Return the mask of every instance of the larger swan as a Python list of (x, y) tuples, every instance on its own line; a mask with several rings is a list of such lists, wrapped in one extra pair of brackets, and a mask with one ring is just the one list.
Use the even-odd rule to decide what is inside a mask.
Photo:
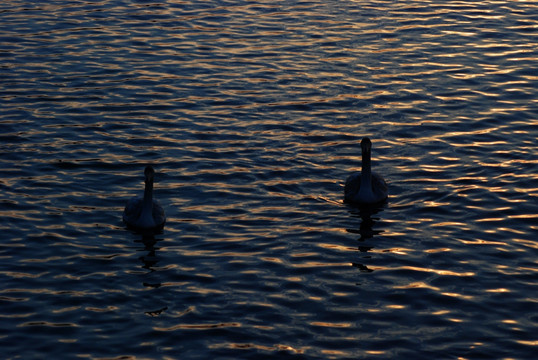
[(153, 198), (153, 185), (155, 172), (152, 166), (147, 166), (144, 171), (145, 177), (145, 187), (143, 197), (134, 197), (129, 200), (123, 212), (123, 221), (127, 226), (138, 230), (142, 230), (146, 231), (151, 230), (158, 230), (162, 229), (165, 223), (166, 219), (163, 207)]
[(388, 188), (384, 179), (378, 174), (371, 171), (371, 151), (372, 143), (368, 137), (364, 137), (361, 142), (362, 158), (362, 169), (360, 173), (355, 173), (349, 176), (346, 181), (344, 191), (344, 200), (346, 203), (359, 204), (373, 204), (380, 203), (387, 199), (388, 195)]

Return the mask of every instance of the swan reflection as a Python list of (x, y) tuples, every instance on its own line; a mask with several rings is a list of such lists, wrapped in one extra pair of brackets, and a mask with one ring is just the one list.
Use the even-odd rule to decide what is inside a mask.
[[(356, 228), (347, 228), (346, 232), (359, 235), (358, 242), (358, 249), (364, 259), (370, 258), (370, 256), (366, 254), (375, 247), (371, 244), (371, 239), (383, 232), (383, 230), (375, 230), (374, 226), (380, 218), (373, 216), (383, 210), (382, 208), (366, 207), (359, 207), (361, 208), (356, 208), (351, 211), (351, 216), (362, 219), (358, 229)], [(354, 262), (351, 264), (362, 272), (372, 272), (372, 270), (362, 263)]]
[[(141, 236), (140, 240), (135, 240), (136, 243), (141, 243), (144, 247), (137, 251), (142, 251), (146, 254), (138, 257), (142, 264), (144, 265), (140, 266), (144, 269), (149, 270), (149, 272), (154, 272), (156, 265), (159, 261), (159, 259), (156, 253), (159, 247), (156, 247), (157, 243), (161, 239), (156, 239), (154, 235), (150, 234), (145, 234)], [(145, 286), (157, 287), (161, 284), (156, 285), (144, 283)]]
[[(156, 273), (157, 270), (156, 267), (160, 260), (157, 254), (157, 250), (159, 249), (156, 245), (162, 239), (157, 239), (153, 234), (149, 234), (145, 233), (147, 234), (143, 234), (139, 240), (135, 240), (136, 243), (142, 243), (143, 247), (138, 250), (144, 252), (144, 255), (138, 257), (142, 264), (141, 268), (150, 271), (146, 274)], [(167, 305), (162, 307), (144, 312), (146, 315), (154, 317), (158, 316), (168, 309)], [(154, 291), (162, 286), (162, 282), (149, 282), (145, 281), (141, 284), (145, 287), (154, 289)]]

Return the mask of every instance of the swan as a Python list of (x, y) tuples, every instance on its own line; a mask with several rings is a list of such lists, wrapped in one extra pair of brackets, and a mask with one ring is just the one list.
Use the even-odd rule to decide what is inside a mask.
[(133, 197), (127, 203), (123, 213), (123, 222), (129, 227), (139, 230), (157, 230), (162, 229), (165, 223), (166, 219), (163, 207), (153, 198), (153, 185), (155, 172), (152, 166), (147, 166), (144, 171), (145, 177), (145, 187), (143, 197)]
[(388, 198), (388, 188), (384, 179), (378, 174), (371, 171), (371, 149), (372, 145), (371, 141), (368, 137), (364, 137), (361, 141), (362, 159), (362, 169), (360, 173), (355, 173), (349, 176), (346, 181), (344, 191), (344, 202), (361, 205), (370, 204), (374, 204), (382, 202)]

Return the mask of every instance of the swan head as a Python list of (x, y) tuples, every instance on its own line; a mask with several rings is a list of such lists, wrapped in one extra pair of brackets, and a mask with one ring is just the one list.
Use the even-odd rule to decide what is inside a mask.
[(369, 138), (368, 137), (364, 137), (361, 141), (361, 148), (363, 153), (370, 152), (371, 150), (372, 144)]
[(145, 179), (146, 183), (151, 182), (153, 182), (155, 172), (153, 168), (154, 167), (147, 165), (144, 172), (145, 176)]

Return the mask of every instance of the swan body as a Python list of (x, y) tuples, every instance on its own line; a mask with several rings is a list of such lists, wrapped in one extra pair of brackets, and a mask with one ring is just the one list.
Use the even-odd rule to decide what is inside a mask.
[(346, 181), (344, 191), (344, 202), (353, 204), (362, 205), (375, 204), (380, 203), (386, 200), (388, 196), (388, 187), (383, 177), (371, 170), (371, 142), (369, 138), (366, 137), (361, 140), (362, 160), (362, 169), (360, 173), (355, 173), (349, 176)]
[(123, 220), (126, 225), (137, 230), (158, 230), (163, 228), (166, 220), (164, 210), (157, 200), (153, 199), (153, 185), (155, 172), (152, 166), (147, 166), (144, 171), (145, 177), (145, 187), (143, 197), (133, 197), (127, 203), (123, 213)]

